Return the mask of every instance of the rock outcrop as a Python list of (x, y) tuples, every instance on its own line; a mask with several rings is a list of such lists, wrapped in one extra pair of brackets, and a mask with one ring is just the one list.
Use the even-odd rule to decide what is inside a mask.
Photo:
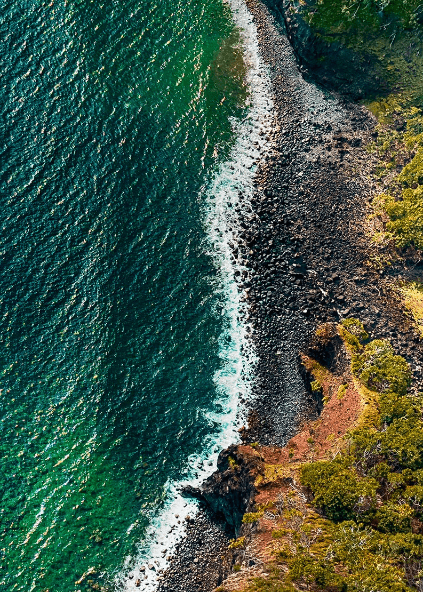
[(215, 514), (224, 518), (226, 522), (236, 533), (241, 525), (243, 516), (249, 509), (256, 491), (254, 483), (259, 474), (263, 474), (264, 468), (264, 463), (261, 455), (249, 446), (237, 445), (232, 445), (219, 454), (217, 469), (198, 489), (189, 486), (184, 489), (184, 494), (194, 497), (204, 502)]

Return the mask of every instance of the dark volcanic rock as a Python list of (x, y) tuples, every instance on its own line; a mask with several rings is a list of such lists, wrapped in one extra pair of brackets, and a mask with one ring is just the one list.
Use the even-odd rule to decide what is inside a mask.
[(227, 449), (221, 452), (218, 459), (217, 470), (202, 485), (199, 489), (188, 487), (184, 488), (184, 493), (205, 502), (214, 514), (225, 519), (226, 523), (236, 532), (240, 526), (244, 513), (248, 510), (255, 491), (254, 483), (257, 476), (263, 472), (264, 466), (261, 455), (249, 447), (232, 445)]
[(228, 551), (228, 546), (230, 539), (224, 522), (211, 517), (208, 512), (200, 511), (194, 521), (187, 522), (185, 538), (179, 543), (175, 554), (170, 563), (169, 567), (160, 582), (156, 592), (211, 592), (222, 583), (231, 567), (232, 559)]

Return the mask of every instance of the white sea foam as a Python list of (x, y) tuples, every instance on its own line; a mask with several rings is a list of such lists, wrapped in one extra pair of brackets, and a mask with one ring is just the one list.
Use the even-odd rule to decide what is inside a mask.
[[(236, 208), (242, 195), (242, 218), (248, 221), (249, 209), (248, 203), (253, 191), (253, 183), (257, 162), (270, 147), (269, 137), (273, 121), (273, 109), (270, 80), (259, 54), (256, 28), (251, 16), (242, 0), (229, 0), (235, 22), (241, 33), (247, 67), (247, 83), (250, 95), (250, 107), (247, 117), (240, 123), (234, 123), (237, 139), (228, 161), (220, 166), (211, 182), (203, 189), (201, 197), (204, 203), (204, 223), (208, 239), (206, 247), (218, 271), (220, 298), (223, 308), (226, 328), (220, 339), (219, 355), (221, 359), (221, 368), (214, 377), (218, 398), (222, 411), (209, 417), (222, 427), (218, 437), (207, 442), (202, 455), (193, 456), (188, 459), (190, 470), (189, 484), (197, 486), (215, 470), (219, 451), (239, 439), (238, 429), (244, 420), (240, 399), (247, 399), (250, 392), (250, 378), (254, 367), (255, 357), (248, 334), (251, 329), (246, 320), (246, 303), (237, 286), (235, 273), (244, 271), (243, 262), (234, 260), (232, 246), (238, 242), (237, 236), (240, 220)], [(137, 566), (129, 572), (133, 560), (129, 557), (116, 580), (119, 588), (126, 591), (139, 590), (145, 592), (154, 592), (160, 579), (160, 572), (166, 568), (167, 558), (183, 535), (186, 515), (193, 516), (197, 513), (197, 503), (183, 498), (178, 492), (179, 483), (169, 482), (167, 486), (167, 504), (164, 510), (153, 520), (136, 562)], [(140, 586), (136, 586), (137, 580), (141, 580)]]

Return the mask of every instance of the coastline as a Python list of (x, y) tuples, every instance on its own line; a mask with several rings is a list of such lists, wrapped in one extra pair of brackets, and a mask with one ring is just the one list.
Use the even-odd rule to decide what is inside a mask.
[[(282, 447), (299, 431), (302, 420), (318, 417), (318, 405), (307, 386), (299, 356), (319, 323), (357, 316), (376, 337), (389, 338), (395, 349), (410, 361), (416, 386), (422, 385), (421, 345), (411, 321), (398, 301), (392, 298), (390, 283), (402, 271), (395, 267), (380, 271), (366, 265), (375, 248), (369, 240), (371, 230), (368, 225), (369, 203), (376, 189), (370, 178), (371, 157), (363, 148), (371, 139), (376, 120), (365, 108), (348, 103), (304, 80), (283, 27), (261, 2), (246, 0), (257, 26), (261, 54), (271, 73), (276, 123), (271, 139), (272, 154), (258, 166), (252, 203), (254, 214), (240, 236), (245, 246), (239, 250), (249, 272), (241, 286), (249, 306), (249, 320), (253, 328), (253, 342), (259, 359), (248, 425), (240, 434), (244, 442)], [(206, 511), (187, 533), (159, 587), (159, 592), (211, 592), (229, 574), (232, 552), (224, 552), (231, 535), (224, 532), (223, 522), (219, 526), (221, 537), (206, 536), (214, 527)], [(251, 570), (255, 570), (257, 561), (252, 559)], [(210, 564), (210, 557), (218, 560)]]
[[(114, 580), (114, 588), (131, 591), (137, 589), (149, 591), (160, 587), (165, 578), (164, 573), (172, 556), (191, 555), (194, 539), (203, 538), (215, 551), (219, 548), (222, 555), (227, 549), (229, 540), (224, 523), (216, 520), (194, 502), (180, 495), (184, 487), (198, 487), (215, 471), (219, 452), (240, 439), (238, 431), (246, 421), (247, 403), (250, 399), (250, 387), (256, 358), (252, 341), (249, 337), (251, 325), (248, 319), (248, 306), (239, 287), (239, 278), (247, 276), (246, 255), (239, 235), (251, 212), (251, 201), (257, 164), (269, 150), (269, 139), (273, 121), (273, 105), (270, 99), (270, 82), (259, 53), (255, 25), (243, 0), (229, 0), (234, 22), (242, 42), (241, 46), (245, 68), (245, 86), (248, 90), (248, 111), (244, 119), (232, 121), (235, 142), (227, 157), (206, 180), (199, 192), (198, 199), (201, 204), (201, 221), (204, 231), (203, 248), (216, 270), (214, 289), (220, 305), (216, 313), (223, 316), (223, 329), (218, 338), (220, 366), (213, 376), (218, 412), (207, 415), (214, 425), (219, 425), (218, 435), (208, 439), (201, 454), (189, 457), (189, 476), (180, 481), (167, 483), (168, 495), (165, 507), (153, 518), (137, 557), (133, 559), (129, 558)], [(203, 578), (205, 570), (210, 574), (221, 571), (216, 563), (211, 570), (207, 563), (213, 563), (214, 552), (209, 554), (203, 549), (201, 557), (197, 558), (197, 568)], [(191, 573), (192, 581), (197, 578)]]

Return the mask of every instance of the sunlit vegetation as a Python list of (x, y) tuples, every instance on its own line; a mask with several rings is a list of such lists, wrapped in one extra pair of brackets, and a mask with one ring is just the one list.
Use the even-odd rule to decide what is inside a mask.
[(374, 396), (375, 412), (370, 423), (365, 426), (358, 422), (346, 436), (343, 449), (331, 458), (297, 466), (298, 483), (278, 498), (279, 521), (272, 534), (274, 541), (274, 562), (267, 569), (269, 575), (254, 579), (247, 587), (248, 592), (292, 592), (300, 590), (329, 590), (333, 592), (409, 592), (423, 588), (423, 421), (422, 417), (423, 395), (410, 394), (411, 374), (406, 360), (395, 353), (387, 340), (371, 340), (357, 319), (349, 319), (343, 323), (341, 331), (345, 344), (351, 343), (351, 370), (355, 380)]
[(410, 312), (423, 338), (423, 284), (419, 282), (410, 282), (408, 283), (403, 283), (400, 287), (400, 292), (404, 300), (405, 306)]
[[(377, 154), (380, 160), (377, 175), (385, 186), (384, 192), (377, 198), (375, 204), (376, 210), (387, 214), (386, 226), (387, 236), (392, 238), (397, 246), (401, 248), (412, 246), (418, 249), (423, 249), (423, 115), (421, 110), (415, 107), (403, 109), (397, 100), (392, 102), (390, 107), (383, 111), (380, 115), (382, 121), (379, 136), (370, 149)], [(399, 127), (404, 126), (401, 130), (392, 129), (392, 125)], [(375, 108), (374, 102), (371, 107)]]

